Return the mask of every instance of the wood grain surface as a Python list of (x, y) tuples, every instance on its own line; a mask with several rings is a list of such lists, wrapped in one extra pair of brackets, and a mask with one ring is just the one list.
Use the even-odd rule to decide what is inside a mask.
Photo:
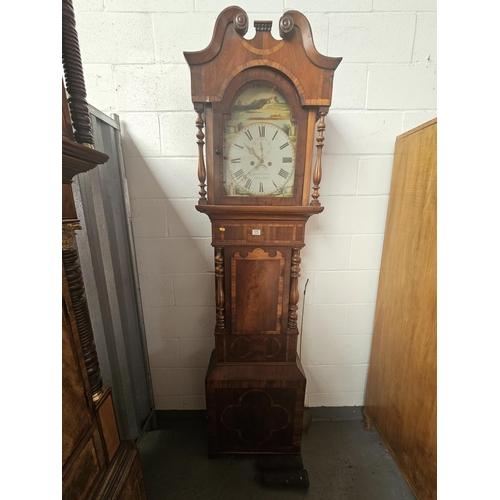
[(436, 172), (437, 120), (435, 119), (397, 138), (385, 235), (366, 393), (365, 425), (374, 424), (418, 499), (435, 499), (437, 484), (437, 442), (436, 419), (437, 406), (436, 355), (437, 351), (436, 238)]

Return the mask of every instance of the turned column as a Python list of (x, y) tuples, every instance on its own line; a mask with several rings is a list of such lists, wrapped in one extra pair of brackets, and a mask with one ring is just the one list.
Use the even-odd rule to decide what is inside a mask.
[(317, 150), (315, 167), (313, 174), (313, 187), (312, 200), (310, 204), (312, 206), (320, 206), (319, 197), (319, 192), (320, 184), (322, 177), (322, 153), (324, 138), (324, 131), (326, 127), (325, 120), (326, 112), (320, 110), (319, 117), (320, 115), (319, 122), (317, 128), (318, 134), (316, 140), (317, 144), (316, 145)]
[(89, 147), (93, 147), (94, 141), (93, 137), (89, 112), (86, 100), (86, 90), (80, 51), (74, 11), (71, 0), (62, 0), (62, 60), (66, 85), (66, 89), (68, 93), (68, 101), (74, 133), (75, 141)]
[(76, 230), (81, 229), (80, 224), (76, 222), (68, 223), (63, 222), (62, 229), (63, 236), (62, 243), (62, 259), (65, 270), (75, 318), (90, 386), (93, 401), (97, 403), (104, 394), (103, 385), (90, 317), (87, 301), (85, 295), (85, 289), (81, 270), (78, 260), (78, 252), (73, 246), (73, 242)]
[(216, 288), (216, 328), (215, 328), (217, 332), (223, 332), (225, 329), (224, 302), (225, 301), (223, 280), (224, 278), (224, 274), (223, 257), (222, 253), (223, 249), (222, 247), (215, 247), (215, 266)]
[(199, 185), (200, 189), (199, 194), (200, 197), (198, 203), (200, 205), (207, 205), (206, 193), (207, 194), (205, 189), (206, 185), (206, 170), (204, 156), (204, 140), (205, 136), (203, 132), (204, 123), (203, 116), (203, 110), (204, 108), (202, 104), (195, 104), (195, 111), (197, 112), (196, 127), (199, 129), (196, 135), (198, 148), (198, 173)]
[(297, 314), (299, 297), (298, 284), (298, 280), (300, 276), (300, 248), (293, 248), (292, 252), (291, 267), (291, 282), (290, 287), (289, 308), (289, 312), (287, 333), (298, 333), (297, 324)]

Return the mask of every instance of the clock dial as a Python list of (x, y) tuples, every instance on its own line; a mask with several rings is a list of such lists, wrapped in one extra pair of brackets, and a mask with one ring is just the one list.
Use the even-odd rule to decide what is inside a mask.
[(287, 134), (276, 125), (267, 123), (254, 123), (244, 128), (236, 134), (228, 146), (226, 155), (224, 159), (227, 173), (225, 182), (230, 185), (234, 194), (260, 196), (285, 196), (293, 191), (293, 177), (295, 161), (295, 154), (294, 147)]
[(294, 185), (296, 126), (291, 120), (289, 104), (275, 86), (271, 87), (261, 82), (255, 82), (235, 99), (231, 112), (231, 117), (226, 121), (224, 129), (224, 153), (223, 172), (226, 196), (257, 196), (292, 197)]

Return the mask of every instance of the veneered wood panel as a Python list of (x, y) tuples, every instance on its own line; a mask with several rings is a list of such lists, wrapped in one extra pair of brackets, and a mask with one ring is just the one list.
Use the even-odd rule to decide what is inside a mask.
[(283, 308), (283, 294), (285, 259), (279, 251), (266, 251), (260, 248), (256, 248), (252, 252), (244, 251), (237, 251), (231, 258), (231, 296), (232, 332), (238, 334), (242, 333), (267, 334), (280, 333)]
[(136, 445), (130, 441), (123, 441), (116, 453), (114, 458), (109, 467), (109, 472), (98, 486), (98, 490), (90, 492), (89, 499), (96, 500), (146, 500), (146, 494), (140, 460), (139, 454)]
[(435, 499), (437, 486), (436, 377), (437, 326), (436, 265), (436, 170), (437, 120), (433, 120), (397, 138), (377, 301), (371, 354), (366, 393), (365, 420), (373, 422), (418, 499)]
[(71, 466), (64, 478), (63, 485), (62, 496), (63, 500), (77, 500), (84, 499), (98, 477), (102, 466), (98, 451), (94, 439), (90, 438), (87, 442), (74, 462)]
[(108, 392), (98, 409), (99, 420), (101, 425), (102, 433), (109, 462), (112, 460), (120, 444), (120, 438), (118, 430), (111, 392), (109, 390)]
[(215, 351), (211, 357), (206, 379), (206, 387), (209, 455), (214, 456), (227, 453), (299, 453), (301, 445), (302, 425), (306, 379), (299, 359), (289, 363), (216, 363)]

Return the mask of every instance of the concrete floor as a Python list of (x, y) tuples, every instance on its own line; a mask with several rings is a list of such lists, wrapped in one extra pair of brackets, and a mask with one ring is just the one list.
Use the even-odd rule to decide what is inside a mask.
[(206, 453), (206, 432), (204, 419), (197, 418), (186, 421), (173, 421), (159, 424), (158, 429), (147, 433), (139, 442), (139, 446), (148, 497), (148, 500), (235, 500), (301, 499), (370, 500), (415, 500), (414, 496), (374, 429), (367, 431), (362, 428), (360, 419), (343, 421), (313, 420), (307, 433), (303, 434), (302, 449), (302, 458), (309, 475), (310, 485), (308, 489), (271, 489), (263, 487), (255, 478), (258, 471), (255, 466), (256, 456), (230, 456), (222, 458), (208, 459)]

